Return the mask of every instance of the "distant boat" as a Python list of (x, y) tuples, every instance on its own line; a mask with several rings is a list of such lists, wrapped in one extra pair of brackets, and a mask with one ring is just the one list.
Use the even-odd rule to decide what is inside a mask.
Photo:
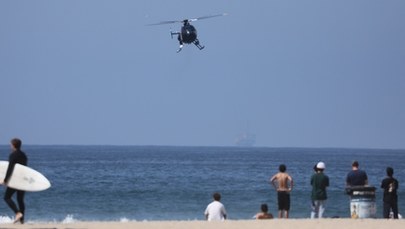
[(244, 147), (250, 147), (254, 145), (256, 141), (256, 135), (254, 134), (247, 133), (243, 133), (237, 137), (235, 141), (235, 145), (237, 146)]

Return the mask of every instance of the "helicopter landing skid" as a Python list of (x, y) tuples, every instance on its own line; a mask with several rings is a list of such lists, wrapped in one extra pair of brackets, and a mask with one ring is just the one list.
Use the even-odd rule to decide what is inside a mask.
[(198, 39), (196, 39), (193, 41), (193, 45), (194, 43), (199, 49), (200, 50), (204, 49), (205, 46), (203, 46), (200, 44)]
[(177, 51), (178, 54), (182, 49), (183, 47), (183, 45), (182, 43), (179, 47), (179, 49)]

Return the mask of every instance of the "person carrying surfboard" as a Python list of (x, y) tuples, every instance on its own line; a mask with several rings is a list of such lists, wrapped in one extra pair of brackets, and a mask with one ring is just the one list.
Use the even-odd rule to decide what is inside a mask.
[[(25, 191), (15, 189), (8, 187), (5, 192), (4, 199), (9, 206), (14, 212), (16, 214), (15, 218), (14, 223), (20, 222), (22, 224), (24, 223), (24, 219), (25, 207), (24, 201)], [(26, 155), (21, 149), (22, 142), (19, 138), (15, 138), (11, 140), (11, 146), (12, 152), (9, 156), (9, 165), (7, 169), (6, 175), (2, 183), (7, 186), (9, 179), (10, 179), (16, 164), (27, 165), (28, 160)], [(13, 193), (17, 193), (18, 208), (12, 199)]]

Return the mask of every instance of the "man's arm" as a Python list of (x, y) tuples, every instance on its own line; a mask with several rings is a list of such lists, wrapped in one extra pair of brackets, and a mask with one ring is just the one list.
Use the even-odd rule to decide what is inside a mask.
[(385, 189), (385, 179), (383, 179), (381, 183), (381, 186), (379, 186), (383, 189)]
[(222, 212), (224, 219), (227, 219), (227, 213), (224, 206), (222, 206)]
[(288, 176), (288, 178), (290, 182), (290, 186), (289, 191), (292, 191), (294, 184), (293, 180), (291, 176)]
[(270, 183), (272, 184), (275, 189), (276, 190), (277, 190), (277, 186), (276, 182), (278, 178), (277, 174), (275, 175), (270, 179)]
[(15, 158), (13, 154), (11, 154), (9, 158), (9, 164), (7, 170), (6, 175), (3, 182), (5, 183), (3, 184), (7, 184), (13, 172), (16, 162)]
[(368, 177), (366, 172), (364, 172), (365, 180), (365, 181), (364, 185), (368, 185)]
[(350, 177), (350, 172), (349, 172), (346, 177), (346, 187), (350, 187), (351, 186)]

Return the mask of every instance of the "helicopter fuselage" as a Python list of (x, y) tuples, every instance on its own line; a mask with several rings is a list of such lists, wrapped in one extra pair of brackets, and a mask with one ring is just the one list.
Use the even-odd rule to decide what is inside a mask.
[(201, 50), (205, 47), (204, 46), (200, 44), (200, 43), (197, 37), (197, 31), (194, 26), (192, 26), (189, 22), (185, 20), (180, 32), (171, 32), (171, 35), (173, 39), (173, 35), (178, 35), (177, 39), (178, 39), (180, 45), (179, 48), (177, 52), (179, 52), (182, 50), (183, 46), (184, 43), (189, 44), (193, 43), (195, 45)]
[(183, 25), (181, 29), (181, 33), (179, 34), (178, 39), (181, 43), (182, 42), (189, 44), (193, 43), (197, 38), (197, 31), (193, 25), (187, 24), (188, 25)]

